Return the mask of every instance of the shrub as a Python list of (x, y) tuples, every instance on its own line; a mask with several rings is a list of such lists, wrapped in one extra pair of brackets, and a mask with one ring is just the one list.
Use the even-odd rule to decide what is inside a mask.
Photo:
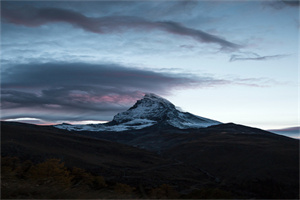
[(130, 186), (126, 184), (118, 183), (117, 182), (114, 188), (114, 191), (119, 194), (132, 194), (135, 189), (135, 188)]
[(25, 179), (27, 176), (27, 174), (33, 165), (33, 163), (29, 160), (27, 160), (22, 163), (20, 165), (16, 170), (16, 175), (18, 178)]
[(12, 173), (16, 174), (14, 173), (20, 166), (20, 160), (16, 157), (1, 157), (1, 171), (7, 173)]
[(179, 193), (173, 189), (174, 188), (167, 184), (163, 184), (159, 187), (155, 188), (150, 191), (150, 195), (152, 198), (156, 198), (160, 199), (169, 198), (174, 199), (179, 197)]
[[(70, 199), (78, 198), (81, 199), (86, 199), (90, 198), (94, 199), (99, 198), (105, 198), (110, 197), (107, 189), (98, 190), (107, 186), (103, 177), (91, 174), (80, 168), (74, 168), (71, 170), (67, 169), (59, 159), (50, 159), (38, 164), (34, 164), (30, 161), (21, 162), (17, 157), (1, 157), (1, 163), (2, 167), (1, 172), (1, 199), (64, 199), (62, 198)], [(76, 187), (71, 188), (71, 183)], [(118, 195), (111, 197), (120, 197)]]
[(85, 170), (80, 168), (74, 167), (71, 172), (72, 178), (72, 182), (74, 186), (83, 185), (92, 185), (93, 180), (93, 176), (90, 175), (92, 174), (87, 173)]
[(72, 179), (72, 183), (74, 187), (80, 186), (83, 187), (89, 187), (92, 189), (97, 190), (107, 186), (105, 180), (102, 176), (95, 176), (87, 172), (83, 169), (75, 167), (74, 167), (71, 172)]
[(6, 175), (4, 176), (9, 177), (15, 176), (19, 178), (23, 178), (23, 180), (26, 176), (26, 174), (33, 164), (32, 162), (28, 160), (23, 162), (20, 161), (19, 158), (15, 157), (1, 157), (1, 169), (2, 175)]
[(193, 199), (231, 199), (232, 197), (232, 196), (231, 192), (226, 191), (218, 188), (202, 188), (204, 189), (196, 190), (192, 191), (190, 194), (186, 195), (186, 198)]
[(28, 176), (29, 178), (34, 180), (38, 180), (38, 183), (42, 185), (45, 184), (52, 184), (54, 183), (64, 187), (68, 187), (70, 186), (72, 177), (71, 178), (70, 173), (64, 165), (59, 159), (49, 159), (44, 162), (36, 165), (30, 168), (28, 172)]
[(100, 176), (94, 176), (93, 183), (91, 187), (93, 189), (98, 190), (107, 186), (106, 182), (105, 181), (104, 177)]

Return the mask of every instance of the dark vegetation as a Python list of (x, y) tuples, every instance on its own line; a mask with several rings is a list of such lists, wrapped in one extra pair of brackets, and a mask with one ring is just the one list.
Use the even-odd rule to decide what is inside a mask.
[(88, 172), (83, 169), (75, 167), (71, 168), (67, 168), (59, 159), (49, 159), (44, 162), (35, 164), (29, 160), (23, 161), (16, 157), (1, 157), (1, 164), (2, 170), (1, 177), (2, 199), (26, 199), (30, 198), (41, 199), (60, 199), (64, 198), (81, 199), (94, 198), (92, 199), (123, 198), (150, 198), (165, 199), (188, 198), (192, 197), (201, 198), (217, 198), (232, 197), (231, 193), (217, 188), (206, 188), (186, 195), (182, 195), (171, 186), (167, 184), (163, 184), (152, 188), (143, 188), (143, 186), (139, 186), (138, 188), (123, 183), (113, 182), (105, 180), (103, 176), (96, 175)]
[(101, 176), (89, 173), (82, 169), (76, 167), (72, 168), (68, 168), (58, 159), (49, 159), (41, 163), (35, 164), (30, 161), (21, 162), (17, 157), (5, 157), (0, 160), (2, 160), (2, 182), (1, 186), (2, 190), (2, 198), (9, 198), (13, 199), (22, 198), (35, 198), (39, 199), (44, 198), (56, 199), (61, 198), (80, 198), (78, 199), (87, 198), (114, 198), (119, 197), (126, 198), (130, 198), (135, 196), (134, 192), (135, 188), (125, 184), (117, 183), (106, 183), (105, 179)]
[[(151, 127), (141, 134), (135, 131), (119, 137), (118, 133), (92, 133), (73, 133), (51, 127), (44, 127), (26, 124), (1, 122), (1, 199), (16, 199), (68, 199), (151, 198), (157, 199), (161, 198), (208, 199), (244, 199), (254, 198), (265, 199), (299, 199), (299, 141), (294, 139), (276, 135), (256, 129), (232, 124), (211, 127), (206, 129), (188, 130), (190, 134), (182, 134), (182, 130), (174, 129), (164, 129), (160, 127)], [(242, 132), (250, 134), (237, 134)]]

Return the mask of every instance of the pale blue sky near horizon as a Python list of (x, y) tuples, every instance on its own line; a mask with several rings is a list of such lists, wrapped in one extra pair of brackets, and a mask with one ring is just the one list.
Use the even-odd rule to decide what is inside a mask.
[(299, 126), (298, 90), (299, 86), (299, 3), (290, 4), (285, 1), (172, 1), (95, 1), (89, 2), (75, 1), (1, 1), (1, 120), (31, 119), (30, 123), (47, 124), (66, 122), (79, 123), (83, 121), (109, 121), (117, 113), (127, 109), (146, 93), (155, 93), (167, 99), (183, 110), (194, 114), (224, 122), (231, 122), (266, 129), (274, 129)]

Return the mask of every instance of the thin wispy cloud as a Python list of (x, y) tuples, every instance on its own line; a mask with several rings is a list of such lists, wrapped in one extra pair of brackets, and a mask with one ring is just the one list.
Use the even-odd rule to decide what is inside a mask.
[(268, 131), (282, 135), (283, 135), (294, 138), (300, 139), (300, 126), (294, 126), (296, 127), (291, 127), (279, 129), (269, 129)]
[(300, 134), (300, 126), (296, 126), (298, 127), (291, 127), (279, 129), (271, 129), (268, 131), (274, 131), (281, 132), (279, 131), (286, 132), (292, 132)]
[(265, 56), (260, 56), (259, 54), (253, 53), (245, 53), (243, 54), (235, 54), (231, 56), (229, 61), (231, 62), (238, 61), (265, 61), (269, 60), (285, 58), (286, 57), (290, 55), (284, 54), (271, 55)]
[(173, 21), (150, 21), (139, 17), (129, 16), (111, 16), (95, 18), (86, 16), (78, 12), (57, 8), (36, 8), (27, 6), (17, 9), (2, 8), (2, 16), (7, 22), (19, 25), (23, 25), (29, 27), (38, 27), (45, 24), (52, 23), (64, 22), (83, 29), (83, 30), (99, 34), (105, 34), (132, 29), (139, 31), (146, 31), (159, 30), (168, 33), (192, 38), (199, 42), (208, 43), (215, 43), (226, 49), (239, 49), (241, 46), (217, 36), (205, 32), (201, 30), (192, 29)]

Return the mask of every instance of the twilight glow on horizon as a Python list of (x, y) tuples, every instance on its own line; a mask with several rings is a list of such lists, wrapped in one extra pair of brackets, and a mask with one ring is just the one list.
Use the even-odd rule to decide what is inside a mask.
[(299, 1), (178, 1), (168, 1), (1, 1), (1, 121), (19, 121), (37, 124), (55, 124), (64, 122), (77, 124), (84, 123), (98, 123), (111, 120), (115, 114), (126, 110), (146, 93), (154, 93), (167, 99), (184, 111), (226, 123), (231, 122), (266, 129), (274, 129), (299, 126), (298, 116), (299, 38), (300, 23), (299, 18)]

